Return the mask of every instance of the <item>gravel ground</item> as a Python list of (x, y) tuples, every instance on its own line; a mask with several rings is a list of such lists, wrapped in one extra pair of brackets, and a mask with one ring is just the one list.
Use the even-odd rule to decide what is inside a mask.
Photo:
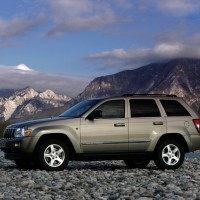
[(0, 157), (0, 199), (36, 199), (49, 200), (53, 199), (57, 200), (66, 199), (127, 199), (136, 199), (145, 200), (156, 199), (160, 200), (165, 199), (188, 199), (186, 200), (200, 199), (200, 159), (194, 158), (187, 158), (181, 168), (174, 170), (168, 170), (162, 171), (157, 169), (152, 161), (146, 169), (127, 169), (122, 161), (83, 162), (71, 162), (66, 170), (58, 172), (49, 172), (42, 170), (34, 169), (24, 170), (17, 168), (13, 162), (4, 159), (2, 155)]

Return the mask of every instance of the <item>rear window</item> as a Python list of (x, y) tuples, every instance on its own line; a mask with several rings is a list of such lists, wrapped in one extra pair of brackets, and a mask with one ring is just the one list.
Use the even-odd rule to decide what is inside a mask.
[(164, 108), (167, 115), (168, 116), (191, 116), (190, 114), (178, 101), (174, 100), (160, 100), (161, 104), (162, 102), (163, 108)]
[(151, 99), (133, 99), (131, 100), (130, 101), (131, 117), (161, 117), (160, 112), (155, 101)]

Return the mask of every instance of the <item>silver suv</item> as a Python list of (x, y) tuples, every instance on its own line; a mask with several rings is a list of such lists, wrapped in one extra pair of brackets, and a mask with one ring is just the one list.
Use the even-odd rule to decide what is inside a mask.
[(6, 128), (4, 132), (4, 138), (0, 140), (0, 148), (4, 153), (6, 159), (14, 160), (19, 167), (27, 167), (30, 163), (34, 163), (47, 170), (64, 170), (70, 160), (87, 160), (118, 159), (123, 160), (128, 167), (135, 168), (145, 168), (149, 163), (153, 159), (158, 168), (165, 169), (175, 169), (181, 166), (184, 160), (185, 153), (200, 149), (200, 120), (198, 116), (182, 99), (172, 95), (125, 95), (118, 97), (106, 98), (87, 100), (77, 104), (62, 114), (58, 117), (25, 122), (11, 125)]

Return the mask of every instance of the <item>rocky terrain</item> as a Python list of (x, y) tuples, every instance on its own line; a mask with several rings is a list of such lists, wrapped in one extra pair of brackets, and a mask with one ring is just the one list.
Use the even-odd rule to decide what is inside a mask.
[(181, 168), (174, 170), (167, 170), (163, 171), (156, 169), (154, 164), (150, 163), (146, 169), (128, 169), (122, 161), (83, 162), (71, 162), (66, 170), (58, 172), (48, 172), (43, 170), (35, 169), (24, 170), (17, 168), (13, 162), (5, 160), (1, 155), (0, 160), (0, 199), (4, 199), (8, 200), (15, 199), (51, 200), (78, 199), (82, 200), (87, 199), (111, 200), (118, 199), (133, 200), (137, 199), (142, 200), (169, 200), (167, 199), (176, 200), (200, 200), (200, 160), (196, 158), (187, 158)]

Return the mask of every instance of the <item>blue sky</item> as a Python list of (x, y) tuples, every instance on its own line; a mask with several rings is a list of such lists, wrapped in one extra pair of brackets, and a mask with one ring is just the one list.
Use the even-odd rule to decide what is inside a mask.
[(93, 78), (114, 73), (128, 69), (133, 69), (152, 62), (160, 62), (179, 57), (200, 58), (200, 0), (90, 0), (5, 0), (7, 1), (0, 0), (0, 88), (21, 88), (28, 85), (37, 90), (51, 89), (59, 93), (64, 93), (70, 96), (75, 96), (83, 90), (84, 88)]

